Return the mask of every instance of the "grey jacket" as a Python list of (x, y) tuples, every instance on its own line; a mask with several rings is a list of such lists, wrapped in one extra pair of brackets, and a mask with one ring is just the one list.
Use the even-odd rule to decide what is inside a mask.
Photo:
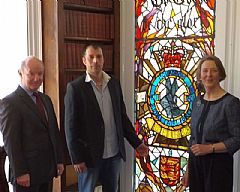
[[(203, 128), (202, 142), (203, 144), (208, 143), (212, 143), (223, 142), (227, 149), (229, 154), (233, 155), (240, 147), (240, 103), (239, 99), (228, 93), (221, 98), (215, 101), (210, 101), (210, 108), (205, 120)], [(201, 96), (196, 99), (193, 105), (193, 109), (191, 119), (191, 131), (190, 146), (196, 143), (197, 134), (198, 130), (198, 122), (202, 112), (204, 106), (203, 101), (203, 97)]]

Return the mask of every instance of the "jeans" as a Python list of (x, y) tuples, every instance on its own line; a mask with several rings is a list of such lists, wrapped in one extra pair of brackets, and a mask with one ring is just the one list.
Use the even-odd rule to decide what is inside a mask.
[(122, 161), (121, 157), (119, 155), (106, 159), (101, 159), (101, 160), (97, 162), (96, 166), (93, 168), (88, 168), (87, 171), (78, 174), (78, 188), (79, 192), (93, 192), (97, 182), (100, 181), (101, 184), (104, 192), (117, 192), (118, 190), (118, 184), (120, 172)]

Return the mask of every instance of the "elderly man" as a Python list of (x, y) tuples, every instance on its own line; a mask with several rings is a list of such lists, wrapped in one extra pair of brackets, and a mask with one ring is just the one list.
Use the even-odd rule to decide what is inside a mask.
[(0, 108), (0, 126), (3, 136), (4, 146), (9, 158), (11, 171), (10, 173), (15, 192), (48, 192), (52, 191), (52, 178), (62, 174), (64, 169), (60, 143), (60, 136), (54, 109), (50, 98), (45, 94), (38, 91), (43, 81), (44, 69), (43, 62), (35, 57), (29, 56), (23, 61), (19, 70), (19, 74), (21, 79), (21, 83), (14, 92), (4, 98), (1, 103)]

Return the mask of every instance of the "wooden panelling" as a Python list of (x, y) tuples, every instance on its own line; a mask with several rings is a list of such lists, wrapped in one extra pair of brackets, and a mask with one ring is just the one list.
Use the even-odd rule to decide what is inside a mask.
[[(61, 135), (64, 142), (65, 161), (67, 165), (71, 164), (66, 145), (64, 127), (64, 99), (67, 83), (77, 78), (81, 74), (85, 73), (85, 67), (82, 61), (81, 53), (84, 46), (89, 43), (94, 43), (99, 44), (103, 47), (104, 61), (104, 71), (119, 77), (120, 49), (120, 20), (120, 2), (117, 0), (60, 0), (56, 1), (42, 1), (43, 29), (43, 60), (45, 64), (46, 73), (44, 84), (44, 91), (49, 94), (53, 100), (60, 126)], [(62, 177), (62, 191), (66, 191), (66, 189), (71, 182), (68, 178), (77, 177), (69, 170), (73, 170), (68, 168)]]
[(92, 38), (100, 39), (105, 40), (113, 40), (114, 38), (114, 16), (111, 14), (95, 13), (91, 13), (83, 11), (75, 10), (65, 10), (65, 27), (66, 25), (65, 32), (65, 38), (71, 37)]
[[(72, 71), (81, 71), (79, 72), (85, 71), (85, 67), (82, 61), (82, 58), (81, 53), (83, 48), (86, 44), (85, 43), (87, 42), (75, 41), (76, 42), (71, 41), (67, 41), (64, 45), (65, 57), (65, 61), (64, 59), (65, 64), (64, 66), (64, 70), (69, 72)], [(113, 45), (102, 45), (104, 58), (105, 58), (104, 66), (104, 70), (107, 72), (113, 73)]]
[(72, 4), (83, 5), (89, 7), (94, 6), (92, 7), (109, 8), (113, 8), (114, 2), (113, 0), (64, 0), (63, 2), (71, 4), (72, 2)]

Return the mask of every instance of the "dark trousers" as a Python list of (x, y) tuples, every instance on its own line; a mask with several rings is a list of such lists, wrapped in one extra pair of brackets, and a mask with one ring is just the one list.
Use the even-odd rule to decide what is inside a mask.
[(28, 187), (24, 187), (17, 185), (14, 184), (13, 186), (14, 190), (14, 192), (52, 192), (52, 187), (53, 183), (51, 180), (51, 182), (39, 184), (40, 185), (35, 185)]
[(4, 169), (6, 157), (6, 153), (4, 149), (4, 147), (0, 147), (0, 192), (9, 192), (8, 184), (7, 179), (5, 173), (5, 169)]
[(190, 192), (232, 192), (233, 184), (233, 157), (227, 153), (220, 153), (210, 154), (203, 156), (195, 156), (191, 153), (190, 152), (189, 163), (189, 186)]

